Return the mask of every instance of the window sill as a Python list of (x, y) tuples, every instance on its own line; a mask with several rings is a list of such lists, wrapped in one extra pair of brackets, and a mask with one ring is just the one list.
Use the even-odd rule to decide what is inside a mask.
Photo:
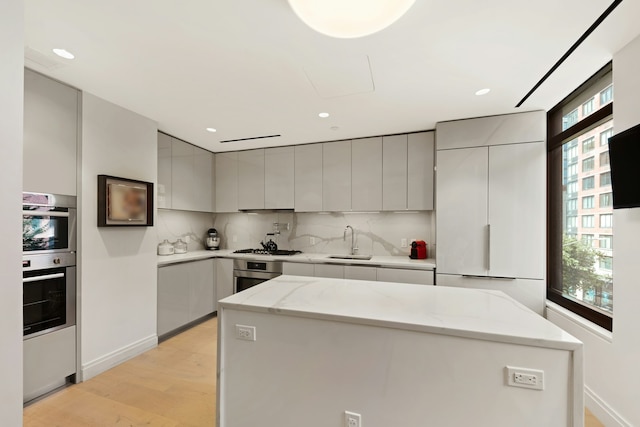
[(546, 300), (546, 308), (551, 311), (571, 321), (577, 325), (610, 343), (613, 343), (613, 333), (607, 330), (561, 306), (549, 300)]

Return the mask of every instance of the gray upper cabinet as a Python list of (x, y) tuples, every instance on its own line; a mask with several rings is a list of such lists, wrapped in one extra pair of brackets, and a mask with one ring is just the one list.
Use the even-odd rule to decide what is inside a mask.
[(238, 212), (238, 152), (226, 152), (215, 154), (215, 204), (216, 212)]
[(172, 139), (169, 135), (159, 132), (158, 135), (158, 174), (157, 197), (157, 207), (170, 209), (172, 206)]
[(215, 187), (213, 182), (214, 172), (214, 162), (213, 153), (198, 147), (194, 147), (194, 178), (193, 182), (194, 188), (194, 199), (192, 199), (195, 210), (205, 212), (214, 212), (214, 197)]
[(265, 149), (265, 209), (294, 209), (294, 146)]
[(171, 208), (181, 210), (193, 210), (192, 200), (195, 196), (193, 185), (194, 177), (194, 146), (174, 138), (172, 138), (172, 203)]
[(434, 165), (435, 149), (434, 132), (423, 132), (408, 135), (408, 171), (407, 194), (407, 210), (433, 210), (434, 206)]
[[(79, 91), (73, 88), (29, 70), (25, 70), (24, 81), (24, 132), (23, 187), (25, 191), (50, 193), (68, 195), (76, 195), (77, 152), (79, 121)], [(52, 165), (55, 165), (55, 173), (51, 173)]]
[(213, 153), (162, 133), (158, 133), (158, 207), (171, 209), (193, 211), (214, 212), (214, 197), (213, 178), (214, 170)]
[(437, 145), (437, 150), (510, 144), (517, 143), (544, 141), (546, 136), (546, 113), (542, 111), (529, 112), (469, 119), (437, 123), (437, 130), (438, 134)]
[(256, 150), (243, 151), (238, 153), (238, 208), (241, 210), (256, 210), (265, 208), (265, 149), (258, 149)]
[(406, 134), (383, 137), (383, 210), (407, 210), (407, 162), (408, 138)]
[(351, 141), (337, 141), (323, 144), (323, 211), (351, 211), (352, 188), (351, 185), (351, 171), (352, 167), (351, 158)]
[(353, 211), (381, 211), (383, 206), (382, 201), (382, 196), (383, 192), (382, 187), (383, 164), (382, 155), (382, 137), (369, 138), (352, 140), (352, 205), (351, 207)]
[(295, 146), (295, 210), (299, 212), (318, 212), (323, 210), (322, 202), (323, 196), (323, 143)]

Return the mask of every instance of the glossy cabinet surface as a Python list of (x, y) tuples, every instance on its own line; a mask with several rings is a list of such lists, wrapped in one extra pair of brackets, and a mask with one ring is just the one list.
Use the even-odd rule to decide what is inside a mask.
[(383, 209), (389, 211), (402, 210), (406, 210), (407, 206), (407, 171), (408, 165), (407, 161), (408, 139), (407, 135), (395, 135), (383, 137)]
[(485, 146), (544, 141), (546, 136), (546, 114), (543, 110), (530, 112), (504, 115), (460, 120), (438, 123), (436, 128), (437, 134), (437, 150)]
[(344, 268), (344, 278), (347, 279), (357, 280), (376, 281), (377, 279), (377, 268), (368, 266), (355, 266), (345, 265)]
[(226, 152), (215, 154), (215, 204), (216, 212), (238, 212), (238, 152)]
[(544, 255), (546, 251), (545, 228), (546, 205), (545, 182), (546, 148), (543, 142), (489, 147), (488, 223), (490, 227), (489, 254), (489, 276), (512, 277), (534, 279), (543, 279), (546, 271)]
[(294, 183), (294, 164), (295, 162), (294, 147), (280, 147), (265, 149), (265, 173), (264, 177), (265, 189), (265, 209), (293, 209), (295, 204)]
[(238, 153), (238, 206), (239, 210), (256, 210), (265, 208), (265, 149), (254, 150), (242, 151)]
[(158, 173), (157, 196), (157, 207), (162, 208), (171, 209), (172, 205), (172, 139), (169, 135), (159, 132), (158, 135)]
[(411, 284), (430, 285), (434, 285), (434, 272), (431, 270), (417, 270), (401, 269), (379, 268), (377, 270), (377, 280), (383, 282), (387, 282)]
[[(77, 153), (79, 126), (79, 102), (80, 92), (76, 89), (29, 70), (25, 69), (24, 80), (24, 116), (23, 159), (23, 191), (71, 195), (77, 195), (76, 181), (77, 177)], [(4, 141), (8, 144), (12, 141)]]
[(438, 244), (437, 253), (437, 267), (439, 273), (458, 274), (486, 275), (488, 268), (488, 247), (489, 231), (487, 214), (488, 204), (488, 179), (489, 153), (487, 147), (437, 151), (437, 237)]
[(158, 269), (158, 295), (157, 332), (158, 336), (168, 333), (215, 311), (216, 278), (214, 268), (214, 259), (203, 260), (165, 266)]
[(323, 210), (322, 202), (323, 196), (322, 192), (323, 184), (323, 143), (295, 146), (295, 174), (294, 178), (295, 184), (295, 210), (299, 212), (318, 212)]
[[(159, 132), (158, 137), (158, 182), (164, 187), (158, 189), (158, 207), (179, 210), (210, 212), (214, 212), (214, 160), (213, 153), (178, 139)], [(163, 195), (164, 199), (161, 203), (161, 190), (165, 191)], [(167, 160), (169, 153), (171, 161), (169, 166)]]
[(408, 135), (407, 184), (407, 210), (434, 210), (434, 183), (435, 147), (434, 132), (422, 132)]
[(217, 301), (225, 298), (233, 294), (233, 259), (227, 259), (219, 258), (215, 259), (216, 291), (215, 299), (216, 303), (216, 311), (217, 309)]
[(315, 277), (333, 278), (340, 279), (344, 279), (345, 270), (345, 266), (341, 265), (323, 264), (315, 264), (314, 269)]
[(302, 276), (309, 277), (314, 277), (315, 273), (314, 264), (283, 262), (283, 274), (286, 275)]
[(351, 141), (337, 141), (323, 144), (323, 211), (351, 211), (352, 189), (351, 174), (352, 170), (351, 145)]
[(375, 137), (373, 138), (358, 139), (352, 141), (352, 194), (351, 209), (354, 211), (382, 211), (382, 177), (383, 173), (382, 150), (382, 137)]

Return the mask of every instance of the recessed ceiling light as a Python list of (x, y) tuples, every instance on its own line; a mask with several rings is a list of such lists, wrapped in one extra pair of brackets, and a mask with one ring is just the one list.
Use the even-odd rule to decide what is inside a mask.
[(206, 130), (207, 131), (212, 133), (217, 132), (217, 129), (211, 127), (207, 127)]
[(317, 115), (321, 118), (326, 118), (330, 116), (330, 114), (326, 112), (322, 112)]
[(480, 96), (485, 95), (489, 93), (491, 89), (487, 88), (483, 88), (475, 92), (475, 95)]
[(53, 48), (55, 49), (52, 49), (55, 54), (63, 58), (68, 59), (74, 59), (75, 57), (73, 54), (65, 49), (57, 48)]

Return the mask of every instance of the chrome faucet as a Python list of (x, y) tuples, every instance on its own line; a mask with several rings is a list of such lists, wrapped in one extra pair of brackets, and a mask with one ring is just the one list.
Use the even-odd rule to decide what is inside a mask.
[(343, 236), (343, 241), (346, 241), (346, 235), (348, 230), (350, 229), (351, 231), (351, 250), (350, 255), (356, 255), (359, 249), (356, 245), (355, 232), (352, 226), (348, 225), (347, 225), (344, 231)]

